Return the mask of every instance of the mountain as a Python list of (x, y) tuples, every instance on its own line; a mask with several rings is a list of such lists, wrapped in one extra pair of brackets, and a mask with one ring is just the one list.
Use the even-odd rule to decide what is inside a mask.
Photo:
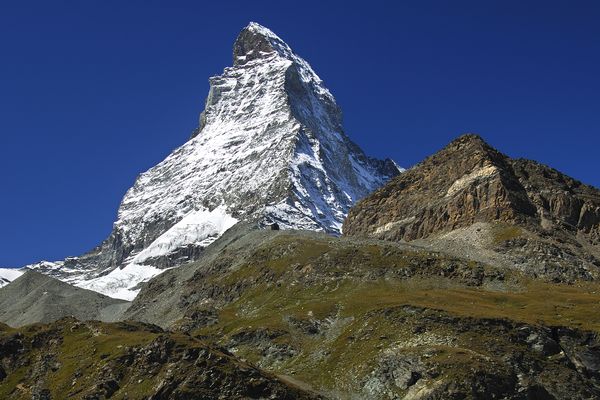
[(458, 254), (469, 254), (480, 260), (520, 270), (532, 276), (563, 282), (571, 282), (579, 279), (596, 280), (600, 277), (600, 190), (582, 183), (551, 168), (530, 160), (512, 159), (494, 149), (476, 135), (463, 135), (442, 150), (392, 180), (386, 185), (360, 201), (349, 213), (343, 227), (344, 235), (367, 237), (396, 241), (415, 241), (424, 244), (435, 242), (437, 247), (443, 244)]
[(132, 299), (139, 290), (139, 284), (169, 268), (194, 259), (205, 247), (238, 221), (256, 221), (262, 225), (276, 223), (283, 229), (305, 229), (338, 234), (349, 207), (400, 172), (392, 160), (379, 161), (369, 157), (345, 135), (342, 125), (342, 114), (333, 97), (307, 62), (294, 53), (288, 45), (267, 28), (251, 22), (238, 36), (233, 47), (233, 66), (225, 69), (222, 75), (210, 78), (210, 90), (197, 128), (188, 142), (174, 151), (162, 162), (140, 175), (121, 203), (112, 233), (102, 244), (88, 254), (55, 263), (44, 263), (28, 267), (75, 285), (120, 298)]
[(0, 289), (0, 321), (13, 327), (42, 322), (51, 322), (66, 316), (73, 316), (79, 319), (87, 320), (94, 319), (109, 321), (117, 319), (130, 304), (125, 301), (111, 298), (95, 292), (75, 287), (32, 270), (29, 270), (13, 281)]
[(24, 272), (19, 269), (9, 268), (0, 268), (0, 288), (7, 285), (8, 284), (23, 274), (23, 273)]
[(18, 399), (137, 399), (160, 400), (217, 399), (279, 399), (284, 400), (307, 399), (317, 399), (321, 397), (297, 387), (287, 379), (270, 375), (201, 340), (180, 334), (165, 332), (157, 327), (133, 322), (108, 324), (96, 321), (80, 322), (72, 318), (65, 318), (50, 324), (29, 326), (21, 329), (13, 329), (0, 325), (0, 396), (3, 400)]
[[(141, 398), (154, 399), (229, 398), (423, 400), (458, 399), (600, 399), (600, 191), (534, 161), (508, 158), (476, 135), (464, 135), (402, 174), (393, 162), (370, 159), (342, 133), (340, 108), (310, 66), (269, 30), (253, 22), (240, 33), (234, 45), (234, 65), (212, 79), (206, 106), (189, 141), (140, 177), (125, 195), (111, 236), (90, 253), (58, 262), (40, 261), (15, 280), (14, 271), (0, 271), (9, 283), (0, 290), (0, 319), (11, 324), (58, 320), (14, 329), (0, 322), (0, 398)], [(129, 303), (74, 286), (70, 283), (123, 298), (135, 298)], [(78, 321), (92, 318), (122, 322)]]

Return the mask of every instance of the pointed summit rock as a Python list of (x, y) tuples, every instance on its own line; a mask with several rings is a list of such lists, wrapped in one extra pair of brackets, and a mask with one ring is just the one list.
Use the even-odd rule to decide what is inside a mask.
[[(359, 202), (349, 213), (343, 228), (344, 234), (351, 236), (366, 236), (395, 241), (410, 241), (418, 239), (433, 241), (443, 238), (462, 239), (469, 246), (479, 246), (510, 257), (501, 257), (507, 265), (519, 267), (537, 276), (546, 276), (556, 280), (590, 279), (600, 277), (600, 191), (568, 177), (553, 169), (533, 161), (510, 158), (491, 147), (481, 137), (474, 135), (463, 135), (438, 152), (394, 179), (383, 187)], [(461, 249), (460, 245), (453, 243), (452, 249)]]
[(292, 58), (292, 51), (288, 45), (269, 29), (255, 22), (251, 22), (248, 26), (243, 29), (238, 36), (234, 44), (233, 51), (233, 60), (234, 66), (238, 66), (259, 58), (267, 58), (275, 53), (285, 58)]
[(265, 27), (251, 22), (239, 35), (234, 45), (234, 65), (225, 69), (222, 75), (209, 78), (210, 88), (198, 127), (189, 141), (174, 151), (162, 162), (140, 175), (123, 199), (111, 236), (90, 254), (56, 263), (44, 264), (39, 270), (79, 286), (129, 300), (140, 290), (138, 285), (167, 268), (192, 260), (209, 244), (238, 221), (257, 221), (261, 224), (275, 223), (283, 229), (304, 229), (339, 234), (346, 213), (354, 203), (400, 172), (392, 160), (381, 161), (369, 157), (344, 134), (341, 112), (334, 98), (308, 63), (294, 53), (286, 43)]

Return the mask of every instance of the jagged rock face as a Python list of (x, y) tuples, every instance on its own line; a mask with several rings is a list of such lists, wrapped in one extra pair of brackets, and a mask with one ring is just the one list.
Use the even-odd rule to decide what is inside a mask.
[(542, 226), (553, 228), (562, 228), (574, 233), (585, 235), (593, 244), (600, 244), (600, 191), (573, 179), (553, 169), (530, 160), (518, 159), (511, 161), (514, 173), (522, 184), (531, 202), (537, 208), (536, 221)]
[(411, 240), (426, 237), (432, 234), (470, 225), (478, 221), (498, 221), (514, 223), (530, 223), (542, 226), (544, 220), (549, 223), (563, 226), (578, 232), (589, 235), (591, 240), (597, 240), (600, 227), (600, 191), (569, 178), (550, 168), (528, 160), (512, 160), (489, 146), (479, 136), (465, 135), (454, 141), (445, 148), (395, 179), (360, 202), (351, 210), (344, 224), (344, 233), (348, 235), (365, 234), (394, 240)]
[(188, 142), (174, 151), (163, 161), (141, 175), (127, 192), (119, 208), (117, 221), (109, 238), (91, 253), (53, 270), (56, 276), (75, 284), (112, 295), (116, 294), (124, 274), (135, 281), (134, 274), (119, 272), (120, 277), (102, 277), (123, 265), (149, 265), (157, 269), (145, 275), (156, 275), (161, 268), (174, 266), (194, 258), (200, 250), (239, 220), (254, 220), (277, 223), (282, 229), (297, 228), (338, 234), (347, 212), (354, 203), (398, 173), (399, 169), (391, 160), (381, 161), (367, 157), (343, 132), (341, 112), (333, 97), (306, 61), (294, 54), (290, 47), (271, 31), (252, 22), (241, 32), (234, 45), (234, 65), (225, 69), (222, 75), (210, 78), (210, 89), (199, 125)]
[[(522, 227), (532, 234), (525, 238), (516, 238), (505, 242), (499, 252), (510, 253), (519, 258), (535, 258), (536, 275), (546, 275), (558, 280), (579, 278), (593, 278), (598, 276), (600, 248), (600, 191), (568, 177), (553, 169), (529, 160), (511, 159), (492, 148), (476, 135), (465, 135), (452, 142), (445, 148), (394, 179), (386, 185), (358, 203), (349, 213), (343, 227), (344, 235), (359, 235), (397, 241), (406, 241), (434, 237), (478, 223), (498, 223)], [(571, 264), (578, 271), (571, 274), (567, 264)]]
[(132, 244), (134, 248), (148, 246), (160, 232), (196, 209), (213, 209), (224, 203), (226, 212), (239, 219), (266, 216), (279, 222), (280, 226), (337, 232), (349, 207), (398, 172), (391, 162), (381, 162), (368, 158), (344, 135), (341, 124), (341, 113), (330, 93), (307, 63), (292, 52), (289, 46), (267, 29), (257, 24), (250, 24), (239, 36), (234, 46), (234, 66), (226, 69), (222, 75), (210, 79), (210, 91), (200, 121), (200, 128), (190, 141), (170, 155), (167, 159), (140, 176), (123, 200), (115, 227), (126, 246)]

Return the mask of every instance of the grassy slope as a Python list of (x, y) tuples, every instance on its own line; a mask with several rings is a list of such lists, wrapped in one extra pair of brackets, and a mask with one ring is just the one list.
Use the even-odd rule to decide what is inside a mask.
[(0, 399), (18, 399), (35, 397), (44, 391), (53, 399), (77, 399), (90, 398), (142, 399), (160, 393), (160, 388), (175, 380), (176, 394), (162, 391), (158, 398), (215, 398), (215, 392), (231, 390), (230, 398), (248, 398), (254, 394), (262, 393), (267, 396), (277, 392), (283, 398), (307, 398), (311, 397), (239, 361), (203, 341), (181, 333), (167, 333), (154, 326), (132, 322), (104, 323), (95, 321), (81, 322), (71, 318), (65, 318), (50, 325), (38, 324), (16, 329), (3, 329), (0, 333), (0, 348), (15, 338), (24, 345), (21, 350), (11, 352), (5, 351), (0, 356), (7, 365), (12, 365), (6, 378), (0, 382)]
[[(408, 394), (421, 383), (432, 387), (450, 382), (470, 388), (472, 379), (489, 379), (477, 387), (495, 386), (498, 381), (514, 386), (514, 372), (504, 358), (508, 355), (521, 355), (524, 364), (537, 366), (536, 380), (548, 388), (563, 387), (574, 391), (586, 386), (562, 353), (543, 356), (532, 351), (520, 332), (543, 326), (559, 326), (600, 333), (600, 285), (588, 281), (571, 285), (545, 283), (527, 278), (517, 273), (418, 249), (374, 241), (349, 240), (282, 232), (273, 233), (258, 246), (238, 254), (233, 245), (210, 265), (218, 266), (216, 270), (205, 269), (199, 280), (184, 283), (184, 288), (192, 293), (212, 285), (225, 295), (236, 293), (235, 300), (218, 309), (218, 323), (193, 330), (192, 337), (176, 333), (168, 335), (181, 347), (202, 347), (213, 341), (229, 348), (239, 356), (282, 377), (342, 398), (358, 393), (367, 398), (387, 398), (383, 393)], [(54, 344), (58, 359), (50, 362), (48, 388), (55, 399), (71, 394), (82, 395), (97, 382), (99, 372), (109, 362), (120, 376), (120, 383), (130, 398), (143, 398), (169, 372), (163, 367), (150, 380), (145, 373), (117, 365), (129, 348), (149, 345), (162, 334), (134, 324), (135, 329), (129, 329), (127, 324), (73, 324), (60, 328), (63, 340)], [(389, 355), (402, 360), (418, 360), (422, 377), (417, 384), (407, 389), (380, 382), (387, 373), (385, 361)], [(30, 369), (21, 366), (0, 385), (0, 398), (17, 398), (35, 385)], [(55, 328), (35, 326), (18, 330), (26, 336), (34, 336)], [(49, 349), (32, 349), (32, 359), (40, 358)], [(0, 336), (17, 332), (5, 326), (0, 326)], [(54, 361), (61, 365), (55, 372), (51, 366)], [(375, 389), (364, 392), (373, 381)], [(509, 388), (496, 388), (498, 393), (506, 392)], [(503, 240), (519, 233), (509, 232)]]
[[(116, 325), (97, 323), (80, 323), (73, 320), (62, 320), (71, 322), (48, 325), (37, 324), (18, 329), (12, 329), (11, 333), (18, 332), (22, 334), (24, 343), (34, 343), (41, 338), (48, 336), (55, 338), (48, 341), (51, 345), (38, 348), (33, 344), (29, 349), (31, 353), (29, 357), (33, 360), (42, 358), (46, 355), (57, 354), (52, 362), (60, 364), (60, 369), (50, 368), (47, 387), (53, 398), (64, 398), (84, 392), (95, 385), (98, 381), (96, 371), (103, 365), (117, 358), (123, 354), (124, 346), (141, 345), (146, 345), (159, 335), (144, 329), (121, 329)], [(31, 388), (35, 383), (32, 379), (29, 362), (8, 375), (7, 379), (0, 384), (0, 399), (17, 398), (31, 394)], [(143, 386), (131, 381), (130, 391), (134, 394), (144, 390)]]
[[(529, 279), (519, 275), (503, 273), (493, 284), (470, 285), (460, 278), (468, 274), (463, 271), (482, 269), (491, 276), (499, 276), (493, 268), (472, 263), (457, 267), (455, 260), (428, 253), (395, 250), (391, 247), (373, 244), (358, 245), (354, 242), (342, 245), (335, 241), (314, 240), (283, 235), (258, 248), (244, 264), (227, 273), (212, 277), (214, 283), (228, 285), (248, 281), (255, 282), (238, 300), (220, 310), (218, 324), (196, 330), (195, 335), (216, 338), (221, 344), (233, 347), (238, 354), (275, 372), (292, 376), (330, 393), (345, 393), (356, 392), (382, 356), (392, 348), (400, 346), (404, 352), (436, 349), (430, 359), (447, 379), (477, 363), (484, 369), (498, 369), (500, 365), (490, 361), (490, 346), (504, 346), (504, 352), (513, 351), (516, 345), (503, 340), (499, 345), (495, 332), (474, 328), (459, 332), (449, 324), (427, 324), (425, 336), (417, 334), (424, 311), (413, 314), (405, 312), (406, 305), (421, 307), (431, 312), (464, 320), (506, 319), (536, 326), (564, 326), (600, 333), (600, 284), (586, 282), (570, 285), (546, 283)], [(279, 346), (295, 350), (295, 356), (272, 358), (265, 349), (269, 346)], [(408, 269), (410, 277), (402, 280), (389, 271)], [(303, 325), (319, 325), (318, 332), (307, 333)], [(240, 335), (253, 333), (256, 338), (240, 340)], [(305, 277), (316, 273), (320, 278), (307, 282)], [(260, 283), (260, 276), (270, 276), (268, 282)], [(426, 273), (419, 274), (420, 265)], [(433, 264), (431, 258), (442, 261)], [(265, 344), (264, 331), (269, 338)]]

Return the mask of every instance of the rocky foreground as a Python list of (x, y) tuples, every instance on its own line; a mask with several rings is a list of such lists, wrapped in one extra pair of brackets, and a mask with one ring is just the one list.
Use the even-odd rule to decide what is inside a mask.
[(291, 399), (318, 399), (316, 395), (306, 392), (283, 380), (262, 372), (250, 365), (238, 360), (226, 351), (186, 335), (166, 332), (155, 326), (136, 323), (119, 323), (81, 322), (69, 317), (47, 325), (34, 325), (17, 330), (0, 325), (0, 399), (152, 399), (246, 399), (250, 398)]
[(264, 369), (291, 376), (309, 384), (329, 398), (410, 399), (459, 398), (593, 398), (599, 395), (600, 352), (598, 348), (600, 285), (591, 282), (572, 285), (546, 283), (532, 279), (517, 271), (510, 271), (417, 246), (348, 238), (339, 239), (302, 232), (274, 232), (254, 230), (247, 233), (228, 232), (204, 260), (166, 273), (151, 282), (128, 311), (128, 317), (165, 324), (174, 329), (213, 340)]

